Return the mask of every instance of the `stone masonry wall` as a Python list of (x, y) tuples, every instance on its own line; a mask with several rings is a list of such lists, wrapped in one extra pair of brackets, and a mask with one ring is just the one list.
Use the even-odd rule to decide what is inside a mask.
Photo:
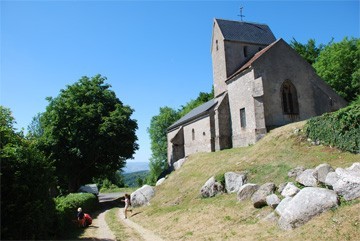
[[(213, 125), (211, 116), (208, 116), (203, 118), (189, 124), (183, 127), (184, 129), (185, 154), (185, 156), (187, 156), (194, 153), (201, 152), (209, 152), (214, 151), (213, 139), (212, 137), (210, 125)], [(193, 136), (192, 132), (194, 129), (194, 139), (192, 138)]]

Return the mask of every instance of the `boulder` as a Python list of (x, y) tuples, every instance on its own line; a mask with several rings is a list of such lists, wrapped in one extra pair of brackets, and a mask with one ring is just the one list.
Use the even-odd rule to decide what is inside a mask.
[(275, 194), (271, 194), (267, 196), (266, 199), (266, 204), (274, 209), (276, 208), (281, 201), (277, 195)]
[(165, 180), (166, 178), (165, 177), (160, 179), (156, 182), (156, 186), (158, 186), (162, 184)]
[(251, 200), (252, 201), (255, 208), (260, 208), (267, 205), (266, 201), (266, 197), (271, 194), (275, 192), (276, 187), (274, 183), (267, 183), (262, 185), (261, 185), (257, 191), (252, 195)]
[(330, 187), (333, 188), (333, 185), (338, 181), (339, 177), (336, 173), (337, 172), (329, 172), (326, 177), (325, 180), (325, 185)]
[(306, 169), (306, 170), (301, 173), (301, 174), (297, 176), (296, 181), (301, 184), (308, 187), (316, 187), (317, 185), (317, 180), (315, 172), (315, 169)]
[(299, 167), (296, 167), (292, 169), (288, 172), (288, 177), (292, 178), (295, 177), (295, 178), (302, 173), (305, 169), (305, 167), (301, 166), (297, 166)]
[(314, 175), (316, 176), (318, 181), (322, 183), (326, 183), (325, 182), (326, 177), (329, 172), (333, 172), (334, 170), (329, 164), (325, 163), (318, 165), (315, 169)]
[(295, 186), (292, 182), (289, 182), (285, 187), (281, 193), (282, 196), (287, 197), (292, 197), (296, 195), (300, 190), (299, 188)]
[(282, 200), (281, 201), (276, 208), (275, 211), (279, 216), (281, 216), (284, 210), (287, 206), (290, 201), (291, 201), (293, 197), (286, 197)]
[(335, 172), (337, 173), (338, 179), (333, 185), (333, 190), (339, 195), (344, 197), (344, 199), (348, 201), (356, 199), (360, 197), (360, 171), (358, 171), (356, 167), (350, 170), (339, 168), (337, 168)]
[(346, 170), (351, 171), (353, 171), (360, 172), (360, 162), (355, 162), (357, 163), (353, 163), (351, 167), (347, 168), (346, 169)]
[(175, 171), (181, 168), (181, 167), (184, 163), (186, 160), (186, 158), (181, 158), (183, 159), (180, 159), (173, 163), (173, 166)]
[(256, 184), (248, 183), (240, 187), (240, 188), (237, 194), (237, 198), (240, 202), (241, 201), (251, 198), (252, 195), (258, 190), (260, 186)]
[(151, 199), (155, 194), (155, 190), (152, 186), (146, 185), (143, 186), (135, 191), (130, 195), (131, 205), (134, 207), (146, 205), (148, 205)]
[(232, 193), (237, 192), (239, 191), (240, 187), (246, 183), (247, 179), (246, 173), (238, 173), (232, 172), (228, 172), (224, 174), (225, 180), (225, 188), (228, 193)]
[(278, 223), (281, 228), (287, 230), (295, 228), (305, 223), (315, 216), (334, 207), (338, 207), (338, 198), (335, 192), (324, 188), (312, 187), (306, 187), (299, 192), (296, 196), (292, 198), (281, 213), (281, 216)]
[(212, 197), (219, 193), (222, 193), (224, 189), (224, 188), (220, 183), (215, 180), (215, 177), (211, 177), (211, 178), (207, 180), (207, 181), (203, 186), (200, 191), (201, 196), (205, 198)]
[(281, 193), (284, 189), (288, 183), (282, 183), (280, 184), (279, 184), (278, 188), (278, 192)]

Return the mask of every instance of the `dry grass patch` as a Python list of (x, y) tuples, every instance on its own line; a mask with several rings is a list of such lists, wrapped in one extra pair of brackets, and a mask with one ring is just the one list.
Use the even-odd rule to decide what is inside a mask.
[[(139, 208), (140, 214), (133, 217), (134, 221), (170, 240), (306, 240), (311, 240), (315, 237), (319, 240), (338, 240), (338, 237), (347, 233), (350, 238), (356, 237), (355, 233), (359, 225), (347, 219), (359, 219), (359, 204), (353, 204), (349, 206), (343, 206), (335, 210), (322, 215), (294, 231), (286, 232), (271, 223), (259, 221), (273, 211), (268, 207), (256, 210), (250, 202), (238, 202), (235, 194), (226, 194), (207, 199), (200, 198), (200, 189), (209, 178), (230, 171), (248, 171), (248, 182), (260, 184), (267, 182), (273, 182), (277, 184), (288, 181), (287, 172), (294, 167), (301, 165), (311, 168), (325, 162), (335, 167), (346, 167), (358, 160), (360, 156), (323, 146), (311, 146), (301, 134), (294, 133), (294, 129), (301, 129), (305, 122), (299, 122), (280, 128), (272, 130), (268, 135), (256, 144), (248, 147), (230, 149), (212, 153), (201, 153), (190, 156), (181, 169), (172, 173), (164, 183), (156, 188), (156, 195), (151, 201), (151, 206)], [(333, 215), (341, 218), (343, 224), (336, 229), (330, 228), (333, 223)], [(318, 235), (324, 229), (330, 229), (331, 233), (327, 235)]]

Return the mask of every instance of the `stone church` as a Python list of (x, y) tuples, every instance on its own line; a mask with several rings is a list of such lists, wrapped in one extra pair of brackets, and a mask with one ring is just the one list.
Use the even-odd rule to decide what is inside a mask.
[(169, 165), (184, 157), (197, 152), (210, 152), (253, 144), (262, 138), (272, 128), (303, 120), (342, 108), (347, 104), (334, 90), (317, 75), (311, 65), (306, 61), (281, 38), (277, 40), (268, 26), (264, 24), (214, 19), (212, 34), (211, 49), (213, 72), (213, 82), (215, 98), (194, 109), (186, 115), (171, 125), (167, 130), (168, 158)]

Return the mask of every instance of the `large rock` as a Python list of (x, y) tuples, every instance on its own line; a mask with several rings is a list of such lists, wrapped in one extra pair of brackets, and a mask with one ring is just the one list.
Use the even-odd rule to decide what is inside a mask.
[(347, 201), (356, 199), (360, 197), (360, 171), (356, 168), (351, 169), (347, 169), (337, 168), (335, 172), (337, 173), (338, 179), (333, 185), (333, 189), (338, 195), (343, 196), (346, 201), (347, 199)]
[(252, 201), (255, 208), (260, 208), (267, 205), (266, 201), (266, 197), (271, 194), (275, 192), (276, 187), (274, 183), (267, 183), (262, 185), (261, 185), (257, 191), (252, 195), (251, 200)]
[(224, 174), (225, 180), (225, 188), (228, 193), (232, 193), (237, 192), (239, 191), (240, 187), (246, 183), (247, 179), (246, 173), (238, 173), (232, 172), (228, 172)]
[(296, 196), (292, 198), (281, 213), (281, 216), (279, 220), (279, 226), (283, 229), (287, 230), (295, 228), (302, 225), (308, 221), (313, 217), (331, 208), (338, 206), (338, 198), (335, 192), (324, 188), (310, 187), (306, 187), (299, 192)]
[(301, 174), (297, 176), (296, 181), (301, 184), (308, 187), (316, 187), (317, 185), (317, 181), (316, 174), (314, 169), (306, 169), (306, 170), (301, 173)]
[(302, 173), (305, 169), (305, 167), (301, 166), (297, 166), (299, 167), (296, 167), (292, 169), (288, 172), (288, 177), (293, 178), (291, 177), (295, 177), (295, 178)]
[(334, 184), (338, 181), (339, 177), (336, 173), (337, 172), (329, 172), (326, 177), (325, 181), (325, 185), (329, 187), (333, 188)]
[(131, 203), (132, 206), (135, 207), (139, 206), (148, 205), (151, 199), (155, 194), (155, 190), (152, 186), (146, 185), (143, 186), (132, 193), (130, 197)]
[(224, 188), (220, 183), (215, 180), (215, 177), (211, 177), (211, 178), (207, 180), (207, 181), (203, 186), (200, 191), (201, 196), (205, 198), (212, 197), (219, 193), (222, 193), (224, 189)]
[(294, 197), (285, 197), (277, 206), (275, 210), (276, 213), (280, 216), (282, 216), (283, 212), (289, 203), (292, 199)]
[(287, 197), (292, 197), (296, 195), (300, 190), (299, 188), (295, 186), (292, 182), (289, 182), (282, 191), (281, 194), (282, 196)]
[(274, 209), (276, 208), (281, 201), (277, 195), (275, 194), (271, 194), (267, 196), (266, 199), (266, 204)]
[(237, 194), (237, 198), (240, 202), (241, 201), (251, 198), (252, 195), (258, 190), (260, 186), (256, 184), (248, 183), (240, 187), (240, 188)]
[(160, 185), (164, 182), (166, 178), (164, 177), (165, 178), (161, 178), (157, 181), (155, 186), (159, 186)]
[(353, 163), (351, 167), (347, 168), (346, 169), (346, 170), (351, 171), (360, 172), (360, 162), (355, 162), (357, 163)]
[(334, 170), (329, 164), (325, 163), (318, 165), (315, 169), (314, 174), (317, 178), (318, 181), (322, 183), (326, 183), (325, 182), (326, 177), (329, 172), (333, 172)]
[(184, 158), (180, 159), (173, 163), (174, 170), (176, 170), (180, 169), (183, 164), (185, 163), (186, 159), (187, 158)]

